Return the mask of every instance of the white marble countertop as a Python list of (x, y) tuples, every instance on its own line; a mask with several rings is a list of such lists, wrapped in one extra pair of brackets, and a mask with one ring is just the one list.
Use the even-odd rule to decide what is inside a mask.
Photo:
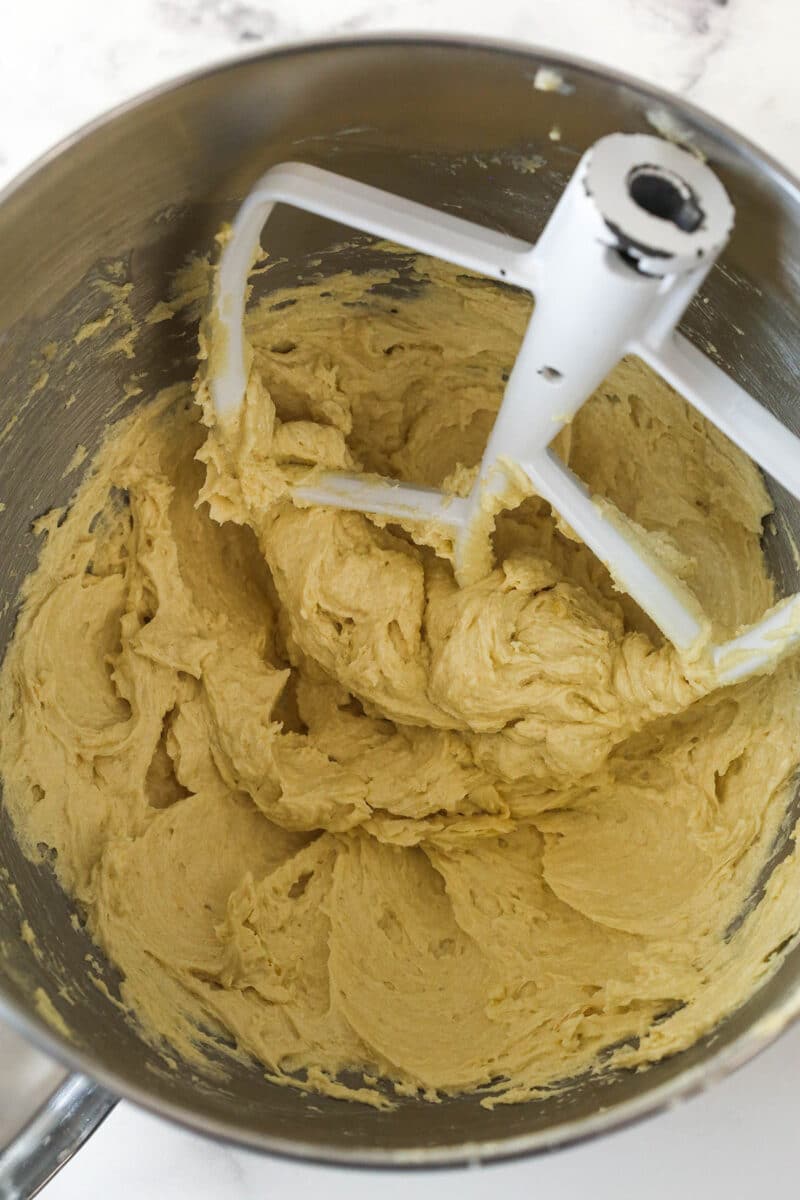
[[(392, 30), (462, 33), (520, 40), (604, 62), (684, 95), (737, 128), (800, 173), (800, 75), (796, 61), (800, 19), (798, 0), (290, 0), (23, 0), (1, 0), (3, 12), (0, 67), (0, 186), (65, 134), (107, 108), (159, 81), (236, 53), (304, 37)], [(531, 1196), (614, 1200), (730, 1197), (743, 1200), (796, 1189), (795, 1145), (800, 1119), (800, 1029), (795, 1029), (756, 1061), (702, 1097), (654, 1120), (599, 1142), (528, 1163), (433, 1175), (395, 1176), (335, 1171), (267, 1159), (211, 1144), (121, 1104), (89, 1144), (46, 1189), (47, 1200), (75, 1200), (110, 1194), (116, 1199), (211, 1200), (320, 1191), (327, 1197), (360, 1200), (379, 1188), (382, 1198), (450, 1196), (471, 1200), (499, 1189), (511, 1200)], [(0, 1034), (0, 1125), (11, 1079), (25, 1078), (28, 1089), (41, 1088), (47, 1067), (36, 1053)]]

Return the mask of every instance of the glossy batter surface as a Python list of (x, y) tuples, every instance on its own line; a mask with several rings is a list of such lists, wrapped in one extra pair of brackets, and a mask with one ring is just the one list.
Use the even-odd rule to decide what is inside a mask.
[[(381, 529), (360, 515), (293, 507), (285, 489), (316, 465), (362, 468), (463, 491), (480, 456), (529, 310), (526, 298), (435, 264), (417, 263), (411, 297), (392, 294), (387, 275), (341, 276), (267, 298), (248, 318), (253, 361), (246, 411), (236, 430), (214, 430), (204, 380), (163, 393), (112, 433), (67, 515), (45, 518), (43, 548), (2, 673), (2, 775), (20, 837), (32, 855), (55, 847), (59, 877), (86, 914), (91, 933), (124, 974), (123, 997), (148, 1034), (199, 1060), (221, 1028), (277, 1078), (384, 1105), (392, 1090), (427, 1094), (477, 1088), (508, 1101), (606, 1062), (635, 1067), (686, 1046), (744, 1000), (776, 964), (771, 952), (798, 927), (800, 894), (793, 854), (773, 874), (765, 898), (740, 922), (778, 832), (800, 746), (797, 663), (707, 697), (631, 601), (615, 592), (603, 568), (535, 498), (498, 520), (495, 571), (480, 583), (458, 590), (448, 562), (395, 526)], [(773, 599), (759, 540), (769, 501), (756, 470), (641, 364), (624, 362), (585, 408), (559, 446), (579, 475), (636, 521), (656, 552), (688, 581), (722, 633), (757, 617)], [(366, 1073), (363, 1088), (338, 1078), (352, 1068)], [(443, 550), (436, 530), (421, 537)]]

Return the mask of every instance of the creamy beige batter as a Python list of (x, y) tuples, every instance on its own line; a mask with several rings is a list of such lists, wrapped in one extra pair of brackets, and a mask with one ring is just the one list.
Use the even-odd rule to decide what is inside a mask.
[[(383, 1105), (392, 1091), (434, 1094), (482, 1087), (486, 1096), (512, 1101), (602, 1063), (637, 1067), (686, 1046), (742, 1002), (777, 963), (773, 952), (800, 922), (800, 885), (794, 854), (774, 872), (765, 897), (730, 936), (779, 831), (800, 746), (800, 670), (791, 660), (774, 673), (707, 696), (631, 601), (615, 592), (604, 569), (535, 498), (499, 518), (492, 575), (459, 591), (448, 562), (395, 526), (380, 529), (361, 515), (292, 507), (286, 487), (318, 465), (363, 468), (464, 490), (479, 459), (529, 310), (527, 299), (437, 264), (419, 264), (414, 298), (393, 297), (385, 275), (341, 276), (262, 300), (248, 320), (253, 362), (245, 414), (237, 430), (214, 430), (204, 380), (163, 393), (111, 434), (63, 522), (52, 513), (1, 680), (2, 774), (20, 837), (32, 855), (53, 846), (62, 883), (86, 913), (90, 932), (124, 973), (123, 997), (145, 1032), (197, 1062), (222, 1028), (276, 1078)], [(760, 615), (773, 598), (758, 538), (770, 502), (755, 468), (641, 364), (624, 362), (580, 414), (559, 446), (579, 475), (638, 524), (655, 552), (688, 582), (723, 634)], [(362, 1070), (363, 1089), (340, 1083), (342, 1069)], [(434, 529), (418, 536), (446, 551)]]

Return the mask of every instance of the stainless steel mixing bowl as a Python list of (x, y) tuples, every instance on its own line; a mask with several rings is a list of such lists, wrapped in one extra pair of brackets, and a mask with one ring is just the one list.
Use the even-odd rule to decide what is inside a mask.
[[(210, 249), (214, 233), (268, 165), (290, 158), (315, 163), (528, 239), (535, 239), (582, 150), (610, 131), (648, 131), (667, 114), (710, 160), (734, 199), (738, 217), (732, 242), (684, 322), (685, 333), (714, 354), (750, 392), (800, 433), (796, 388), (800, 282), (800, 192), (781, 168), (752, 146), (695, 109), (616, 74), (515, 46), (403, 38), (317, 44), (278, 50), (205, 72), (129, 103), (59, 147), (3, 195), (0, 211), (0, 497), (6, 506), (0, 517), (0, 648), (12, 637), (19, 587), (37, 559), (31, 519), (68, 499), (77, 477), (64, 474), (78, 441), (93, 450), (111, 413), (118, 417), (140, 399), (124, 395), (132, 370), (145, 392), (193, 373), (194, 331), (180, 320), (142, 326), (132, 361), (111, 347), (126, 330), (119, 318), (87, 341), (73, 342), (77, 330), (109, 306), (98, 280), (123, 278), (133, 284), (130, 304), (138, 320), (167, 292), (170, 276), (191, 251)], [(99, 1087), (73, 1080), (29, 1137), (5, 1158), (6, 1170), (30, 1184), (30, 1147), (54, 1115), (68, 1120), (49, 1145), (68, 1151), (120, 1095), (198, 1130), (257, 1149), (336, 1163), (429, 1166), (534, 1153), (612, 1129), (696, 1091), (756, 1053), (800, 1011), (800, 949), (790, 950), (771, 981), (708, 1038), (646, 1071), (586, 1079), (539, 1101), (487, 1110), (472, 1096), (430, 1105), (408, 1099), (387, 1113), (273, 1085), (257, 1069), (235, 1068), (223, 1084), (180, 1065), (173, 1071), (111, 1000), (86, 977), (86, 954), (95, 955), (112, 995), (119, 986), (114, 970), (70, 918), (72, 908), (47, 865), (35, 866), (22, 858), (5, 812), (0, 814), (0, 1004), (7, 1019)], [(343, 231), (306, 217), (270, 223), (269, 243), (295, 263), (299, 255), (339, 242)], [(68, 1040), (37, 1014), (36, 988), (52, 993), (67, 980), (76, 1002), (63, 1010), (74, 1037)], [(786, 536), (766, 539), (780, 588), (794, 591), (800, 582)], [(800, 532), (799, 507), (777, 492), (778, 530)], [(565, 87), (548, 92), (533, 86), (538, 67), (560, 71)], [(19, 935), (24, 916), (44, 953), (38, 959)], [(554, 124), (562, 128), (561, 142), (548, 137)], [(35, 1174), (49, 1169), (41, 1152)]]

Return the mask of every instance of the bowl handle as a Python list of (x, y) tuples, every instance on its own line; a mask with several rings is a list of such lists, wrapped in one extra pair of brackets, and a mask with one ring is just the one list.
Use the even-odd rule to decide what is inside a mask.
[(39, 1109), (8, 1146), (0, 1152), (0, 1197), (4, 1200), (30, 1200), (81, 1147), (116, 1105), (118, 1099), (87, 1076), (75, 1074), (66, 1078)]

